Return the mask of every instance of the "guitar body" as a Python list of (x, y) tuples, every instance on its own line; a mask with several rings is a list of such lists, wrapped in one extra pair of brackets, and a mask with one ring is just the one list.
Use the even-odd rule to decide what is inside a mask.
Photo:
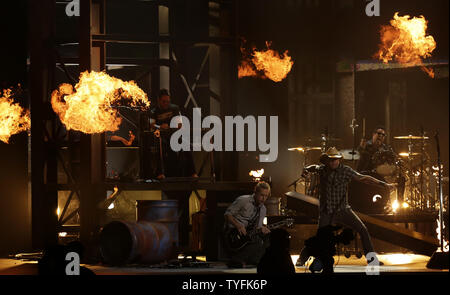
[[(239, 251), (243, 248), (250, 242), (254, 239), (255, 236), (262, 234), (260, 229), (247, 230), (247, 235), (241, 235), (236, 228), (229, 227), (225, 231), (223, 240), (226, 248), (231, 252), (235, 252)], [(285, 219), (285, 220), (266, 226), (270, 229), (273, 229), (285, 226), (289, 227), (293, 225), (294, 221), (293, 219)]]
[(224, 238), (224, 242), (227, 249), (233, 252), (237, 252), (243, 248), (251, 241), (251, 237), (248, 235), (243, 236), (239, 233), (237, 229), (233, 228), (228, 228), (225, 232)]

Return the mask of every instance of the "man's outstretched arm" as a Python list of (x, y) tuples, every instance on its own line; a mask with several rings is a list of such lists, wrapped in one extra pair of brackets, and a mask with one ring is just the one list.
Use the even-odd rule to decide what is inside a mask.
[(354, 177), (355, 180), (362, 182), (366, 184), (370, 184), (375, 185), (382, 186), (390, 190), (390, 191), (394, 189), (397, 186), (377, 179), (369, 175), (365, 175), (358, 173), (356, 173)]

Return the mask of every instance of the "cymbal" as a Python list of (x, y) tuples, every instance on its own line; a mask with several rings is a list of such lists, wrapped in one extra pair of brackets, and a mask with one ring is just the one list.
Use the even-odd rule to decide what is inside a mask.
[(313, 147), (307, 146), (303, 147), (299, 146), (299, 147), (288, 148), (288, 151), (301, 151), (301, 152), (313, 150), (321, 150), (321, 147)]
[[(313, 137), (307, 138), (306, 142), (307, 141), (309, 142), (318, 141), (322, 141), (323, 139), (324, 138), (320, 136), (318, 137)], [(341, 139), (340, 138), (330, 137), (325, 137), (327, 141), (341, 141)]]
[(396, 139), (405, 139), (418, 140), (422, 139), (427, 140), (429, 139), (429, 137), (421, 136), (417, 136), (410, 135), (406, 136), (397, 136), (393, 138)]
[(414, 153), (416, 152), (412, 153), (403, 152), (399, 153), (399, 156), (403, 157), (416, 156), (421, 155), (421, 153)]

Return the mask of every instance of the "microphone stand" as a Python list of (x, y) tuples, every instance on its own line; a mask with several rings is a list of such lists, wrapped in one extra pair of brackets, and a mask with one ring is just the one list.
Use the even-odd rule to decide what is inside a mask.
[(427, 268), (438, 269), (449, 269), (449, 257), (448, 252), (444, 252), (444, 248), (443, 237), (444, 236), (443, 229), (443, 202), (442, 179), (442, 175), (440, 154), (439, 139), (439, 135), (437, 131), (435, 137), (437, 146), (438, 166), (438, 177), (439, 199), (440, 206), (439, 209), (439, 215), (440, 237), (440, 249), (435, 251), (430, 259), (427, 264)]
[(440, 206), (439, 208), (439, 212), (440, 232), (440, 241), (441, 249), (442, 253), (444, 251), (443, 244), (443, 201), (442, 180), (442, 173), (440, 155), (440, 151), (438, 133), (436, 133), (435, 138), (437, 143), (438, 159), (438, 181), (439, 201)]
[(162, 139), (161, 128), (160, 126), (155, 124), (155, 127), (158, 131), (159, 129), (159, 136), (157, 136), (159, 140), (159, 154), (161, 166), (161, 173), (165, 175), (164, 162), (163, 152)]
[(354, 164), (355, 158), (355, 152), (356, 142), (355, 129), (360, 126), (357, 123), (356, 125), (356, 120), (355, 117), (352, 121), (351, 125), (349, 126), (352, 130), (353, 141), (352, 154), (352, 164)]
[[(427, 206), (426, 198), (424, 192), (424, 163), (425, 143), (425, 132), (423, 127), (421, 124), (421, 134), (422, 138), (421, 143), (421, 157), (420, 186), (420, 191), (421, 205), (423, 211)], [(440, 160), (440, 155), (438, 155), (438, 163)], [(441, 177), (440, 173), (439, 175), (439, 179)]]

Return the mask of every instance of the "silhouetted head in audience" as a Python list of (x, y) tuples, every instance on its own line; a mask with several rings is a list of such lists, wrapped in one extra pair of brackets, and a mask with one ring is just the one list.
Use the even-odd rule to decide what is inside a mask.
[(290, 234), (284, 229), (273, 229), (271, 232), (269, 237), (270, 245), (266, 250), (263, 256), (259, 262), (257, 266), (257, 273), (267, 275), (280, 275), (295, 274), (295, 269), (289, 252), (290, 246)]
[(274, 249), (280, 250), (284, 250), (289, 251), (290, 245), (290, 235), (286, 230), (279, 228), (271, 231), (269, 238), (270, 242), (270, 247)]
[[(73, 241), (65, 245), (54, 245), (46, 247), (43, 253), (43, 257), (39, 260), (38, 265), (38, 271), (40, 275), (66, 275), (66, 267), (70, 261), (66, 260), (67, 254), (71, 252), (74, 252), (78, 254), (80, 261), (82, 259), (84, 251), (84, 247), (81, 242), (77, 241)], [(85, 267), (80, 266), (80, 275), (95, 275), (92, 271)]]
[(322, 273), (332, 273), (334, 272), (333, 268), (334, 260), (333, 256), (336, 255), (336, 248), (337, 244), (342, 244), (347, 245), (355, 238), (352, 230), (346, 227), (341, 233), (337, 233), (343, 226), (339, 226), (327, 225), (319, 228), (315, 236), (305, 240), (305, 250), (309, 255), (318, 260), (312, 263), (309, 269), (313, 272), (318, 272), (322, 270)]

